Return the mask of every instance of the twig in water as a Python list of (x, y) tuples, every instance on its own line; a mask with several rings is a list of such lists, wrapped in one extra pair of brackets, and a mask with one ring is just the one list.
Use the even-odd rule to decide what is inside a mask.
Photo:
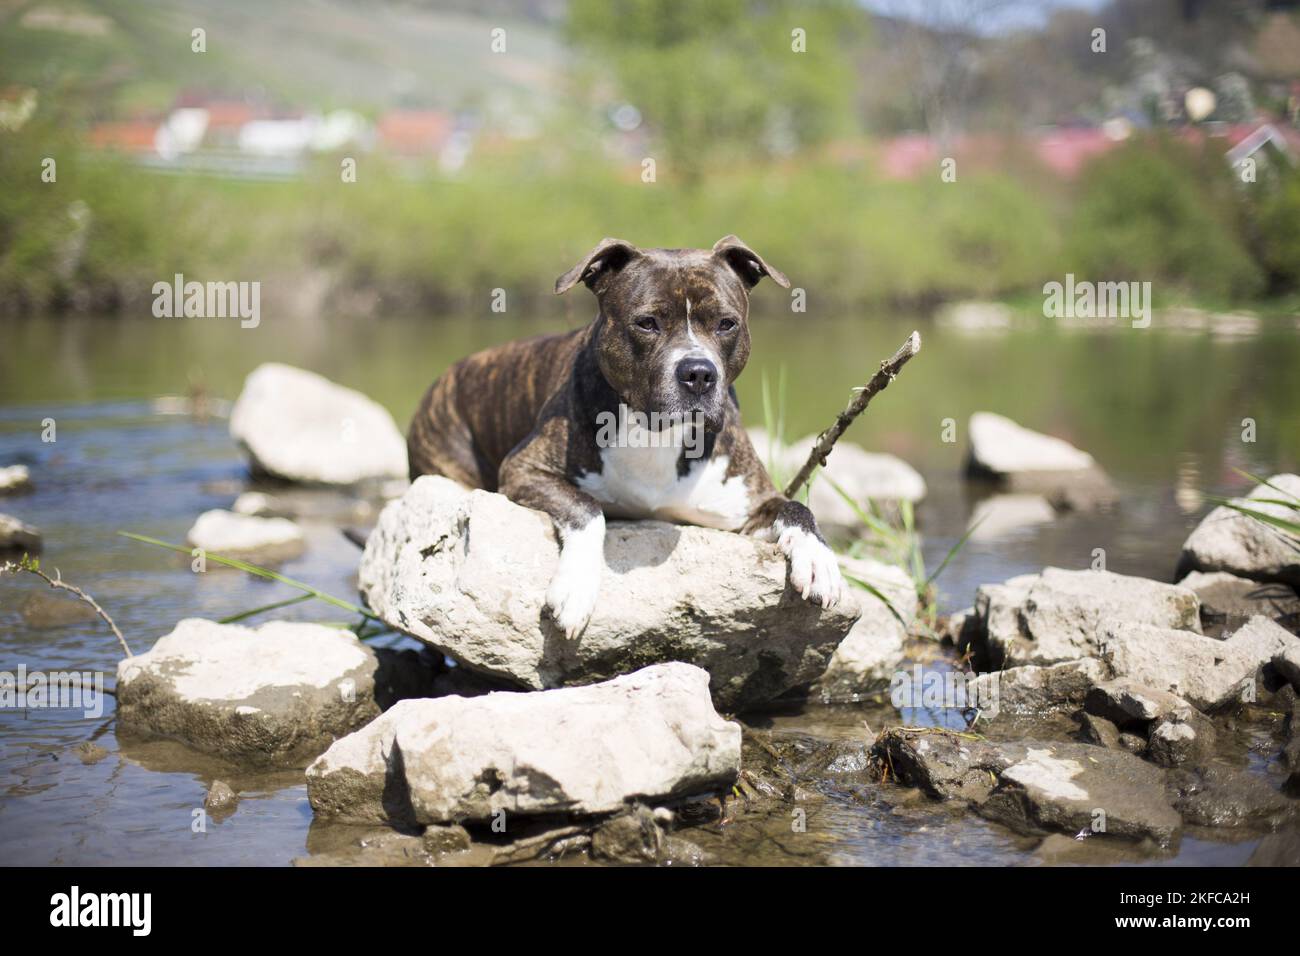
[(40, 569), (39, 560), (25, 556), (18, 562), (7, 561), (0, 568), (0, 574), (24, 571), (40, 578), (53, 588), (68, 591), (90, 606), (95, 612), (111, 629), (128, 657), (134, 657), (121, 632), (113, 620), (93, 598), (78, 587), (62, 580), (60, 571), (56, 568), (53, 579)]
[(793, 498), (804, 484), (808, 481), (817, 467), (825, 465), (827, 457), (835, 444), (849, 426), (862, 412), (873, 397), (889, 385), (907, 362), (920, 351), (921, 339), (918, 331), (914, 331), (891, 358), (881, 363), (880, 368), (864, 386), (856, 387), (854, 396), (832, 425), (820, 434), (804, 464), (787, 486), (784, 493), (787, 498)]

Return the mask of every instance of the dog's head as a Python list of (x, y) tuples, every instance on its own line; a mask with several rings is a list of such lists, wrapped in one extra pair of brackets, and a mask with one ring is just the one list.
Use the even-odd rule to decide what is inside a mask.
[(563, 293), (581, 281), (595, 293), (601, 308), (594, 332), (597, 360), (603, 376), (632, 410), (679, 420), (702, 416), (706, 427), (715, 431), (722, 427), (728, 390), (744, 368), (750, 352), (748, 324), (748, 291), (765, 275), (787, 289), (790, 281), (736, 237), (727, 235), (711, 249), (640, 249), (623, 240), (606, 239), (556, 282), (556, 294)]

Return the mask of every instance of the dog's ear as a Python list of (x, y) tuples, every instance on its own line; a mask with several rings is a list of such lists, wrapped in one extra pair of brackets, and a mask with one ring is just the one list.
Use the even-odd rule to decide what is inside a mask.
[(713, 248), (713, 254), (722, 259), (736, 272), (745, 283), (747, 288), (753, 288), (763, 276), (768, 276), (782, 288), (790, 288), (790, 282), (783, 273), (767, 264), (762, 258), (735, 235), (728, 235), (717, 242)]
[(586, 256), (571, 269), (556, 280), (554, 293), (559, 294), (566, 292), (581, 280), (590, 288), (594, 288), (594, 282), (600, 276), (616, 271), (641, 252), (633, 245), (623, 240), (612, 238), (605, 238)]

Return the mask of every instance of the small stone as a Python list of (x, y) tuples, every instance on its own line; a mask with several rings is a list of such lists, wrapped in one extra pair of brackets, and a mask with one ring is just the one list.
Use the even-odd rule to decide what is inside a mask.
[(38, 529), (6, 514), (0, 513), (0, 554), (11, 553), (15, 556), (19, 556), (23, 553), (37, 554), (42, 550), (43, 544), (42, 535)]
[(0, 467), (0, 495), (16, 494), (32, 490), (29, 469), (23, 465), (13, 465), (5, 467)]
[(211, 785), (206, 795), (204, 806), (211, 812), (220, 813), (231, 810), (237, 805), (238, 796), (228, 783), (217, 779)]
[(266, 518), (246, 515), (215, 509), (202, 514), (188, 533), (187, 539), (190, 546), (221, 555), (273, 555), (287, 557), (301, 553), (305, 540), (301, 529), (293, 522), (283, 518)]

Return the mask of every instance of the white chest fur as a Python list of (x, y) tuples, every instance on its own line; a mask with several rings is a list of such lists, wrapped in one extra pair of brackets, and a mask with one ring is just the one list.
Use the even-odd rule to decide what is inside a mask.
[(607, 515), (614, 518), (656, 519), (738, 531), (748, 518), (750, 508), (749, 495), (742, 475), (726, 476), (729, 461), (726, 456), (692, 460), (686, 475), (680, 475), (677, 468), (683, 445), (670, 431), (665, 433), (631, 432), (628, 441), (601, 450), (602, 471), (579, 476), (577, 486), (601, 503)]

